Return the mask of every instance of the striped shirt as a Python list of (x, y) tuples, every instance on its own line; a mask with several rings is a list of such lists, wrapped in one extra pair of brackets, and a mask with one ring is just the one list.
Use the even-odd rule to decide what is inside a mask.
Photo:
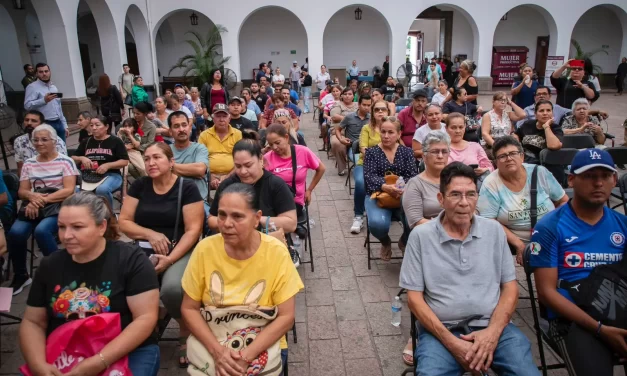
[(59, 153), (56, 158), (47, 162), (40, 162), (34, 157), (27, 159), (24, 163), (21, 174), (20, 181), (29, 180), (34, 188), (40, 188), (44, 186), (51, 187), (59, 189), (63, 189), (63, 178), (67, 176), (78, 176), (79, 172), (73, 160), (67, 156)]

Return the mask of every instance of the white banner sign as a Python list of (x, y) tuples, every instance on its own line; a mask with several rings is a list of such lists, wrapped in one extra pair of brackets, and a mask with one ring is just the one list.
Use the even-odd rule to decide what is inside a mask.
[(564, 56), (547, 56), (544, 85), (548, 87), (553, 91), (554, 89), (550, 82), (550, 78), (553, 72), (564, 64)]

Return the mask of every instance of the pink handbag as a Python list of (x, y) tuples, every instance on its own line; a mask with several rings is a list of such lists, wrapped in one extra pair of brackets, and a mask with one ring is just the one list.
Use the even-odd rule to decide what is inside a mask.
[[(121, 332), (121, 321), (119, 313), (103, 313), (82, 319), (71, 321), (55, 329), (48, 337), (46, 341), (46, 361), (53, 365), (63, 373), (67, 373), (83, 360), (99, 353), (104, 347), (108, 343), (118, 336)], [(126, 356), (113, 364), (99, 375), (101, 376), (118, 375), (128, 376), (132, 374), (128, 366), (128, 357)], [(24, 376), (33, 376), (26, 363), (18, 369)]]

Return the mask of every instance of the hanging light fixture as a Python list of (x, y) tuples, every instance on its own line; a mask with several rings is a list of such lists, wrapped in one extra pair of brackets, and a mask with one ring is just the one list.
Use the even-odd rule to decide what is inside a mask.
[(195, 12), (193, 12), (190, 17), (191, 25), (193, 26), (197, 26), (198, 24), (198, 17)]
[(13, 0), (14, 9), (19, 10), (24, 10), (24, 0)]
[(355, 12), (355, 20), (361, 20), (362, 18), (362, 11), (359, 7), (355, 10), (354, 14)]

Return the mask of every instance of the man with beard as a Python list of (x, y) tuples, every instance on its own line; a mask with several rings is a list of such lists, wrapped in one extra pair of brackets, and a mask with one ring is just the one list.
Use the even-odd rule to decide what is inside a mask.
[[(38, 154), (31, 142), (31, 135), (33, 130), (38, 126), (45, 122), (44, 114), (36, 110), (29, 110), (25, 115), (23, 123), (23, 127), (26, 133), (18, 137), (14, 141), (14, 155), (18, 171), (18, 176), (21, 176), (21, 171), (24, 161), (37, 155)], [(65, 142), (58, 137), (57, 136), (56, 145), (57, 152), (64, 155), (67, 155), (66, 146)]]
[(411, 147), (412, 143), (412, 140), (416, 130), (421, 126), (427, 123), (427, 119), (424, 113), (428, 103), (427, 96), (428, 98), (427, 92), (423, 89), (419, 89), (412, 95), (413, 99), (412, 104), (401, 111), (397, 116), (402, 126), (401, 142), (406, 146)]
[(181, 111), (175, 111), (169, 115), (168, 122), (174, 141), (170, 146), (173, 153), (175, 162), (173, 171), (176, 175), (193, 180), (197, 186), (202, 197), (205, 202), (205, 216), (207, 216), (209, 211), (209, 206), (206, 201), (208, 194), (207, 172), (209, 168), (208, 151), (204, 145), (196, 142), (191, 142), (190, 137), (192, 127), (186, 114)]
[(32, 110), (36, 110), (42, 113), (47, 123), (53, 127), (57, 133), (58, 137), (65, 142), (68, 135), (67, 122), (63, 113), (61, 103), (61, 95), (55, 85), (51, 83), (51, 72), (49, 66), (44, 63), (38, 63), (36, 66), (38, 80), (27, 86), (25, 93), (24, 107), (27, 111)]
[(254, 82), (253, 82), (250, 87), (251, 93), (251, 100), (253, 100), (257, 105), (261, 112), (265, 109), (265, 105), (268, 99), (268, 95), (260, 92), (259, 88), (260, 88), (259, 84)]
[[(625, 341), (627, 330), (602, 323), (599, 316), (609, 316), (615, 309), (624, 306), (624, 297), (620, 290), (618, 280), (615, 288), (611, 286), (611, 292), (606, 291), (607, 301), (602, 314), (594, 318), (590, 314), (593, 310), (584, 310), (574, 303), (572, 294), (583, 290), (587, 278), (597, 265), (620, 263), (624, 256), (627, 231), (627, 217), (605, 206), (617, 182), (617, 174), (613, 159), (607, 151), (596, 149), (578, 151), (572, 162), (567, 182), (573, 189), (573, 197), (570, 202), (543, 216), (534, 229), (529, 248), (529, 262), (534, 272), (539, 301), (546, 307), (549, 323), (549, 334), (561, 350), (569, 375), (613, 375), (614, 358), (627, 358), (627, 348)], [(595, 299), (592, 304), (598, 307), (602, 306)], [(597, 299), (603, 290), (594, 295)]]
[(37, 78), (35, 70), (31, 64), (27, 64), (23, 67), (25, 74), (25, 75), (21, 82), (25, 90), (28, 85), (37, 80)]

